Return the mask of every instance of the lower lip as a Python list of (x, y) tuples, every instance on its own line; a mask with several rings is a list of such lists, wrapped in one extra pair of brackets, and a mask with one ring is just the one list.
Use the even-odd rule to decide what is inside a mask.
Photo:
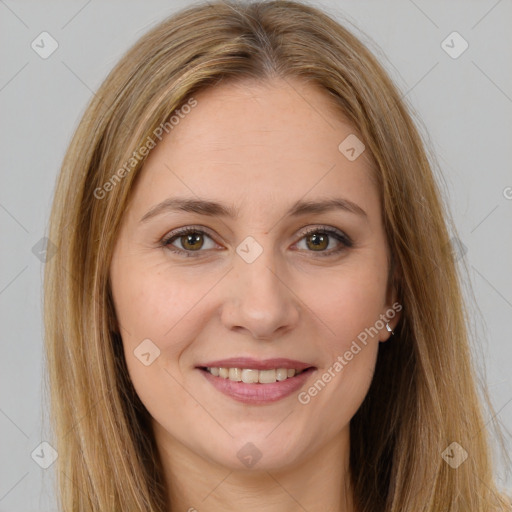
[(199, 369), (208, 381), (219, 391), (237, 401), (248, 404), (261, 405), (278, 401), (292, 394), (300, 389), (315, 369), (309, 368), (298, 375), (285, 380), (267, 384), (254, 383), (250, 384), (233, 381), (219, 377), (214, 376), (206, 370)]

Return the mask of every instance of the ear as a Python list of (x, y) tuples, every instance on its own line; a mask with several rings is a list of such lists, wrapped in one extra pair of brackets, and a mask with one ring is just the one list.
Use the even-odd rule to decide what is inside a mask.
[(107, 291), (107, 321), (108, 325), (107, 326), (110, 332), (115, 334), (120, 335), (119, 323), (118, 322), (114, 304), (110, 286), (110, 280), (109, 285)]
[(401, 313), (403, 306), (400, 301), (401, 293), (401, 273), (399, 268), (395, 263), (393, 256), (391, 259), (390, 271), (388, 277), (388, 283), (386, 293), (386, 300), (385, 309), (382, 313), (381, 317), (384, 323), (387, 324), (393, 333), (389, 331), (385, 324), (380, 334), (380, 341), (384, 342), (394, 335), (396, 331), (401, 317)]

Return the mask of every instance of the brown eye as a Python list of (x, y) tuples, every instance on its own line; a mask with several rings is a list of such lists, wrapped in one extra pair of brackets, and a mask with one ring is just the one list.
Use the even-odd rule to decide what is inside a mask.
[(169, 234), (160, 242), (162, 246), (167, 248), (173, 252), (188, 256), (195, 255), (194, 253), (201, 254), (210, 249), (214, 249), (218, 247), (211, 237), (201, 229), (192, 227), (188, 227), (173, 232)]
[(329, 235), (319, 232), (306, 236), (306, 242), (307, 246), (314, 251), (320, 250), (321, 251), (327, 249), (329, 242)]
[(183, 235), (179, 238), (182, 246), (185, 250), (191, 250), (193, 251), (201, 249), (204, 244), (203, 235), (200, 233), (194, 233), (188, 234)]
[(334, 256), (348, 249), (353, 246), (352, 240), (345, 234), (337, 229), (329, 227), (316, 227), (305, 232), (297, 245), (302, 251), (317, 253), (317, 256)]

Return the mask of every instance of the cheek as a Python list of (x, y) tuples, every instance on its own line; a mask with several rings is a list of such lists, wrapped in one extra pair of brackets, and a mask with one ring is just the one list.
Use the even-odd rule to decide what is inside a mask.
[[(314, 380), (298, 395), (298, 400), (305, 410), (312, 423), (316, 423), (318, 428), (325, 428), (325, 435), (334, 436), (342, 428), (348, 424), (364, 400), (373, 378), (379, 345), (378, 336), (371, 337), (370, 329), (375, 322), (374, 317), (370, 312), (371, 308), (367, 301), (355, 302), (352, 308), (348, 307), (336, 316), (333, 314), (331, 322), (337, 334), (328, 342), (320, 343), (322, 351), (326, 355), (325, 362), (317, 371)], [(363, 309), (357, 308), (358, 304)]]
[[(135, 259), (131, 263), (126, 260), (112, 268), (112, 290), (117, 318), (120, 326), (126, 363), (132, 381), (139, 396), (148, 409), (158, 414), (158, 404), (171, 403), (178, 407), (187, 405), (188, 395), (182, 391), (178, 382), (182, 382), (187, 378), (184, 374), (190, 367), (190, 357), (187, 350), (199, 336), (208, 317), (204, 312), (205, 297), (220, 277), (197, 272), (171, 272), (158, 263), (138, 261), (135, 265)], [(191, 402), (190, 407), (196, 407), (197, 403)]]
[(379, 333), (383, 326), (379, 316), (384, 312), (387, 280), (387, 267), (378, 255), (338, 269), (327, 279), (319, 281), (310, 290), (309, 297), (314, 311), (322, 322), (328, 329), (323, 330), (325, 336), (317, 343), (325, 355), (323, 363), (314, 382), (299, 398), (301, 403), (311, 410), (312, 415), (323, 419), (327, 414), (334, 429), (349, 422), (366, 396), (373, 377), (379, 344)]
[(162, 272), (158, 266), (130, 265), (126, 263), (117, 268), (112, 274), (112, 289), (116, 313), (124, 340), (133, 348), (144, 339), (149, 338), (160, 348), (173, 350), (172, 342), (168, 347), (170, 340), (182, 339), (176, 333), (183, 330), (185, 326), (194, 327), (196, 323), (182, 321), (192, 314), (195, 306), (208, 289), (208, 279), (195, 280), (192, 275), (185, 278), (177, 273)]
[(358, 261), (340, 268), (311, 287), (312, 282), (308, 284), (309, 290), (309, 300), (311, 307), (317, 314), (322, 323), (328, 327), (325, 341), (327, 351), (336, 356), (348, 350), (352, 342), (359, 337), (364, 341), (365, 333), (369, 341), (380, 339), (375, 333), (375, 328), (381, 330), (383, 326), (379, 321), (380, 317), (385, 311), (387, 276), (387, 268), (380, 258), (375, 257)]
[(197, 405), (178, 383), (183, 381), (180, 363), (184, 352), (192, 340), (196, 338), (201, 326), (196, 312), (199, 299), (208, 292), (208, 283), (199, 284), (197, 280), (186, 279), (178, 275), (164, 275), (155, 267), (139, 265), (137, 269), (126, 264), (112, 273), (112, 290), (116, 313), (121, 330), (124, 353), (129, 374), (137, 394), (152, 416), (166, 418), (169, 410), (192, 410)]

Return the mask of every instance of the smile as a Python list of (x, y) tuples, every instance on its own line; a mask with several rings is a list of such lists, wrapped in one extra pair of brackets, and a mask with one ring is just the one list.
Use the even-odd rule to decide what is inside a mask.
[(281, 382), (300, 374), (304, 370), (288, 369), (284, 368), (261, 370), (245, 368), (234, 368), (208, 367), (206, 369), (211, 375), (236, 382), (242, 382), (248, 384), (254, 384), (258, 383), (263, 384), (269, 384), (277, 382)]
[(281, 400), (299, 391), (314, 372), (318, 369), (304, 362), (281, 358), (270, 359), (263, 361), (250, 358), (233, 358), (224, 360), (212, 361), (196, 367), (206, 379), (207, 382), (224, 395), (236, 401), (252, 405), (264, 405)]

